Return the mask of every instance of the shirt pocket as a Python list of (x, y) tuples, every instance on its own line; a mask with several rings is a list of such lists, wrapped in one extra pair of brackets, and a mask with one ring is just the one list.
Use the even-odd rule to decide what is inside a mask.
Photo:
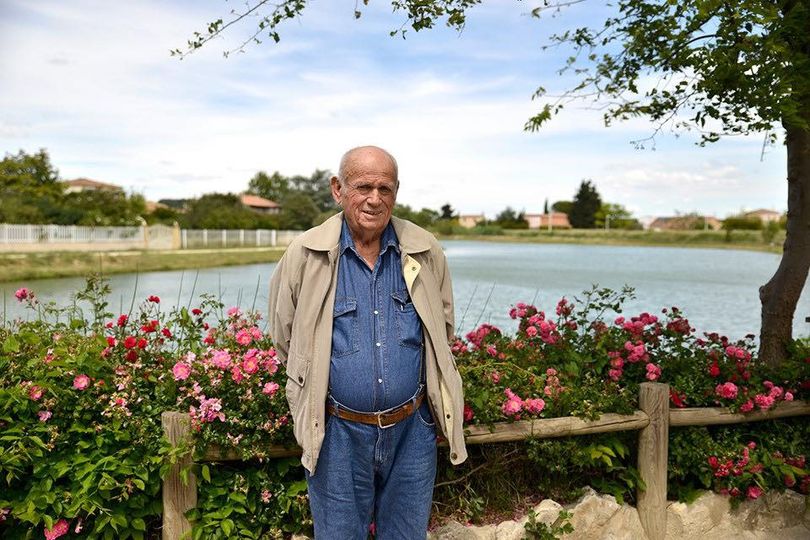
[(332, 352), (332, 357), (338, 357), (347, 355), (359, 351), (359, 329), (357, 309), (357, 302), (355, 298), (347, 297), (340, 297), (335, 299), (335, 303), (333, 315)]
[(406, 288), (393, 293), (395, 317), (399, 342), (403, 346), (420, 349), (422, 345), (422, 327), (421, 322)]

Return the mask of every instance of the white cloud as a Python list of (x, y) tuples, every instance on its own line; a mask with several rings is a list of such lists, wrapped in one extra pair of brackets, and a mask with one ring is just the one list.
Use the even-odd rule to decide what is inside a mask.
[(153, 198), (194, 196), (209, 191), (240, 191), (257, 170), (278, 170), (286, 174), (308, 174), (316, 168), (334, 168), (345, 148), (372, 143), (388, 147), (399, 159), (403, 183), (399, 200), (417, 207), (437, 207), (449, 200), (458, 211), (496, 213), (506, 206), (540, 211), (544, 200), (571, 199), (581, 179), (592, 177), (607, 200), (623, 203), (641, 213), (665, 213), (687, 204), (708, 212), (730, 212), (745, 204), (784, 200), (783, 185), (774, 182), (783, 169), (784, 151), (775, 147), (764, 163), (758, 162), (761, 139), (738, 139), (707, 150), (692, 146), (690, 136), (680, 140), (660, 136), (657, 152), (635, 152), (627, 141), (649, 135), (653, 128), (643, 119), (603, 128), (600, 111), (570, 106), (538, 134), (522, 133), (523, 124), (541, 105), (528, 99), (542, 80), (555, 82), (555, 64), (539, 52), (540, 23), (524, 16), (531, 6), (491, 5), (473, 13), (463, 34), (440, 29), (403, 40), (389, 39), (387, 34), (402, 18), (372, 7), (355, 23), (351, 18), (352, 2), (313, 4), (302, 19), (287, 26), (281, 43), (249, 47), (246, 53), (222, 59), (221, 50), (233, 47), (244, 36), (237, 32), (180, 61), (167, 54), (206, 22), (224, 14), (223, 2), (168, 4), (153, 1), (121, 4), (88, 0), (67, 3), (52, 1), (8, 3), (0, 23), (0, 45), (12, 53), (0, 57), (4, 80), (0, 90), (0, 151), (48, 149), (64, 177), (87, 176), (118, 183)]

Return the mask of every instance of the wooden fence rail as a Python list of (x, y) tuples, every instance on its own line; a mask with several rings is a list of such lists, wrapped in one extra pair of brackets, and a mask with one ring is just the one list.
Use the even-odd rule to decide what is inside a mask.
[[(492, 429), (486, 426), (471, 426), (465, 429), (466, 444), (496, 443), (523, 440), (529, 437), (550, 438), (632, 430), (639, 430), (638, 445), (638, 471), (647, 488), (638, 492), (638, 510), (640, 519), (649, 540), (663, 540), (666, 529), (666, 505), (669, 426), (699, 426), (742, 423), (805, 415), (810, 415), (810, 401), (782, 402), (770, 410), (745, 413), (735, 413), (726, 408), (701, 408), (669, 409), (669, 385), (660, 383), (642, 383), (639, 398), (639, 410), (630, 415), (602, 414), (597, 420), (585, 420), (574, 417), (564, 417), (495, 424)], [(178, 540), (192, 529), (184, 514), (196, 505), (196, 478), (190, 473), (185, 484), (180, 479), (180, 468), (192, 462), (190, 453), (184, 460), (172, 467), (163, 482), (163, 540)], [(179, 412), (164, 412), (161, 419), (167, 438), (176, 445), (191, 436), (188, 414)], [(237, 461), (242, 459), (234, 450), (223, 451), (213, 447), (206, 449), (199, 461)], [(267, 456), (276, 458), (300, 455), (301, 449), (297, 447), (273, 446), (267, 449)]]

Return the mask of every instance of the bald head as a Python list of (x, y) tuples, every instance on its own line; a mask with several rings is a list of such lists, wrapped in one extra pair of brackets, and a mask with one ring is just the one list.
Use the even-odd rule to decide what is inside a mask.
[(375, 146), (361, 146), (348, 150), (342, 157), (340, 163), (337, 177), (342, 184), (361, 168), (365, 162), (381, 158), (389, 162), (393, 179), (399, 184), (398, 175), (398, 166), (396, 160), (390, 153), (383, 149)]

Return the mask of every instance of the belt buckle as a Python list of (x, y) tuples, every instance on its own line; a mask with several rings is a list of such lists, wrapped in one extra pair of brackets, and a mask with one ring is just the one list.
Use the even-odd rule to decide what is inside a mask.
[(384, 413), (380, 413), (376, 415), (377, 420), (377, 424), (380, 429), (387, 429), (392, 427), (397, 424), (396, 423), (396, 422), (391, 423), (387, 425), (383, 425), (382, 422), (382, 417)]

